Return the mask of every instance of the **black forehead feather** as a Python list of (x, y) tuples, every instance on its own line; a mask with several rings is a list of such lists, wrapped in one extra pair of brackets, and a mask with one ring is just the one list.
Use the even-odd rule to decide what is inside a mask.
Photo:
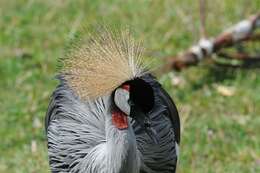
[(125, 83), (130, 85), (130, 99), (136, 104), (146, 113), (147, 113), (153, 108), (154, 104), (154, 92), (152, 86), (147, 82), (142, 79), (138, 78), (135, 79), (127, 82)]

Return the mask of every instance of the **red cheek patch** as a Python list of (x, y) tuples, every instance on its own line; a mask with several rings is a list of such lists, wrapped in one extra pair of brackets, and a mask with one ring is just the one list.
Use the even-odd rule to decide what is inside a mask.
[(117, 111), (113, 111), (112, 114), (112, 122), (117, 128), (121, 130), (129, 128), (128, 127), (128, 122), (127, 115), (121, 111), (119, 110), (115, 110)]

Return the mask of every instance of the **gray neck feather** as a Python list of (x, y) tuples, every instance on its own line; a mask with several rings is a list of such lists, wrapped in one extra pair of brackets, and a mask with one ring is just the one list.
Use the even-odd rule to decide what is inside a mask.
[(111, 117), (107, 117), (106, 128), (106, 135), (107, 143), (106, 141), (107, 149), (107, 168), (108, 168), (107, 172), (112, 173), (139, 173), (140, 165), (140, 159), (139, 159), (137, 147), (136, 140), (133, 130), (130, 124), (129, 123), (129, 128), (125, 130), (120, 130), (118, 129), (112, 124)]
[[(112, 123), (112, 119), (111, 112), (110, 109), (106, 115), (106, 127), (105, 125), (106, 132), (106, 139), (107, 155), (106, 153), (107, 159), (107, 168), (110, 169), (106, 171), (109, 173), (139, 173), (140, 165), (140, 161), (138, 153), (136, 140), (134, 132), (132, 127), (130, 123), (130, 121), (128, 121), (128, 129), (120, 130), (115, 127)], [(111, 100), (110, 98), (106, 102), (111, 104)]]
[[(102, 173), (139, 173), (140, 169), (140, 157), (139, 152), (137, 149), (136, 139), (132, 128), (130, 124), (128, 129), (122, 130), (117, 129), (112, 123), (111, 106), (111, 97), (103, 97), (91, 102), (84, 103), (76, 98), (74, 99), (70, 92), (62, 92), (65, 90), (61, 91), (64, 95), (64, 99), (58, 103), (60, 105), (59, 110), (60, 108), (59, 114), (53, 115), (48, 129), (49, 152), (52, 170), (59, 172)], [(68, 165), (75, 165), (70, 168), (62, 168), (61, 163)], [(55, 160), (59, 160), (59, 162), (55, 162)]]

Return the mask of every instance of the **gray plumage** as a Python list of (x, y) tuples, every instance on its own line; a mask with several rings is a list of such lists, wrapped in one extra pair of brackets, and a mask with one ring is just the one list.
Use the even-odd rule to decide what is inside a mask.
[[(167, 107), (167, 103), (171, 104), (167, 99), (163, 90), (160, 86), (149, 74), (143, 77), (152, 85), (155, 95), (155, 106), (149, 114), (152, 125), (158, 133), (159, 139), (159, 143), (155, 144), (140, 127), (137, 122), (129, 117), (130, 128), (125, 130), (118, 130), (111, 122), (111, 96), (100, 97), (94, 101), (88, 102), (81, 101), (63, 81), (61, 83), (53, 94), (47, 114), (46, 121), (49, 154), (51, 169), (54, 173), (59, 172), (115, 173), (151, 173), (155, 172), (160, 173), (171, 173), (175, 171), (177, 159), (176, 143), (179, 133), (175, 126), (171, 117), (178, 117), (175, 107), (171, 110)], [(170, 111), (176, 111), (175, 115), (170, 115)]]

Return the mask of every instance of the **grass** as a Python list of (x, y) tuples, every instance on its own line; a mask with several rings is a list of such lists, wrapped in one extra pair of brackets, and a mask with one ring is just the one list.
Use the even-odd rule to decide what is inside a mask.
[[(62, 56), (64, 47), (76, 31), (83, 25), (87, 26), (103, 22), (116, 27), (128, 25), (135, 31), (136, 37), (142, 39), (147, 50), (146, 56), (161, 61), (163, 57), (178, 53), (188, 47), (199, 38), (199, 23), (198, 2), (190, 0), (185, 1), (177, 0), (155, 1), (147, 0), (131, 1), (107, 0), (88, 1), (80, 0), (76, 1), (26, 0), (15, 1), (0, 0), (0, 97), (0, 134), (2, 138), (0, 146), (0, 173), (44, 173), (49, 172), (46, 142), (44, 131), (44, 118), (50, 96), (57, 83), (53, 78), (57, 72), (57, 59)], [(182, 85), (172, 86), (170, 75), (165, 75), (159, 78), (175, 101), (180, 112), (182, 123), (182, 135), (181, 152), (178, 172), (185, 173), (193, 172), (220, 173), (224, 172), (235, 173), (239, 172), (246, 173), (260, 172), (260, 71), (256, 69), (245, 70), (239, 69), (223, 69), (208, 65), (202, 65), (185, 70), (181, 73), (173, 73), (183, 80)], [(260, 1), (230, 0), (224, 1), (209, 1), (209, 8), (207, 24), (208, 34), (213, 36), (232, 24), (260, 10)], [(235, 94), (231, 97), (225, 97), (216, 90), (216, 85), (230, 86), (235, 88)]]

